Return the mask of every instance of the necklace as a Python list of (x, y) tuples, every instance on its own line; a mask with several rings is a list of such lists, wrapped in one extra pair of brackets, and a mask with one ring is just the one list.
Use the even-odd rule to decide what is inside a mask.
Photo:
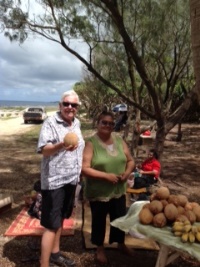
[(108, 144), (110, 145), (105, 144), (97, 134), (96, 133), (96, 137), (98, 141), (98, 142), (106, 151), (109, 155), (113, 156), (117, 156), (118, 154), (118, 152), (116, 148), (116, 142), (115, 137), (112, 136), (113, 142), (113, 144)]

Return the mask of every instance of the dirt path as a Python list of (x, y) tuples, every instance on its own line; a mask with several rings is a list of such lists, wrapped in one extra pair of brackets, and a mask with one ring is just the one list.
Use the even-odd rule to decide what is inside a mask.
[(9, 136), (15, 134), (19, 134), (19, 133), (27, 131), (35, 125), (33, 124), (24, 124), (23, 119), (21, 117), (17, 117), (15, 118), (11, 118), (7, 120), (0, 119), (0, 129), (1, 135), (4, 135)]
[[(4, 138), (5, 136), (9, 136), (10, 137), (11, 135), (23, 133), (29, 131), (30, 129), (31, 128), (35, 126), (35, 124), (24, 124), (23, 118), (20, 116), (18, 117), (16, 117), (8, 119), (0, 119), (0, 138), (3, 134)], [(54, 111), (52, 112), (48, 112), (48, 116), (49, 116), (56, 112)]]

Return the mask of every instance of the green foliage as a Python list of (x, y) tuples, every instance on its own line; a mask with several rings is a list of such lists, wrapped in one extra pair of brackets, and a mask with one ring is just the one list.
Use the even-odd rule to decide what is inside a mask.
[[(33, 14), (22, 9), (21, 5), (14, 4), (11, 0), (0, 1), (1, 25), (10, 40), (18, 40), (22, 43), (31, 33), (40, 35), (61, 44), (66, 50), (78, 58), (86, 67), (91, 74), (85, 73), (84, 81), (74, 87), (82, 95), (83, 106), (93, 118), (105, 104), (110, 107), (113, 102), (117, 103), (119, 99), (140, 111), (150, 118), (155, 119), (159, 122), (160, 129), (165, 129), (164, 125), (168, 118), (175, 118), (173, 123), (177, 122), (189, 106), (182, 107), (182, 113), (177, 118), (173, 103), (178, 103), (177, 110), (185, 99), (176, 102), (171, 100), (177, 97), (177, 86), (181, 84), (190, 91), (194, 82), (191, 58), (189, 1), (181, 0), (118, 0), (113, 1), (101, 0), (37, 0), (43, 11), (39, 14)], [(79, 49), (74, 44), (73, 39), (78, 40), (80, 45), (83, 41), (88, 47), (88, 58), (82, 55)]]
[[(121, 1), (118, 5), (124, 24), (124, 26), (144, 63), (148, 74), (155, 88), (156, 92), (159, 96), (160, 105), (166, 110), (166, 114), (170, 112), (170, 103), (173, 96), (174, 89), (177, 82), (187, 83), (187, 87), (191, 88), (192, 68), (191, 59), (190, 36), (189, 9), (188, 2), (180, 0), (176, 1), (154, 1), (144, 0), (142, 1)], [(96, 34), (93, 39), (93, 63), (98, 71), (102, 73), (105, 78), (110, 81), (127, 95), (137, 102), (137, 95), (139, 95), (139, 103), (149, 104), (149, 97), (151, 97), (143, 84), (143, 80), (134, 63), (132, 61), (132, 71), (131, 64), (128, 60), (127, 48), (124, 46), (124, 42), (121, 37), (111, 18), (104, 13), (100, 14), (99, 9), (95, 6), (103, 7), (99, 0), (99, 4), (95, 1), (88, 3), (88, 1), (83, 1), (87, 9), (88, 14), (92, 17), (98, 26), (98, 35)], [(190, 84), (188, 82), (189, 78)]]
[(94, 78), (96, 77), (92, 77), (88, 76), (90, 77), (85, 78), (85, 81), (80, 83), (76, 83), (74, 87), (74, 89), (78, 94), (80, 98), (88, 118), (93, 118), (95, 121), (95, 117), (102, 111), (105, 106), (109, 109), (111, 109), (112, 104), (116, 97), (116, 93), (102, 84), (103, 83), (99, 83), (97, 79)]

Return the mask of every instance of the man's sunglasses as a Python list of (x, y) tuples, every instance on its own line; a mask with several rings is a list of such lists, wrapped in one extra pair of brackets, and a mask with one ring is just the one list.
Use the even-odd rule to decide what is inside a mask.
[(72, 108), (76, 108), (80, 105), (76, 103), (64, 102), (62, 102), (62, 105), (65, 107), (69, 107), (71, 105)]
[(102, 120), (101, 123), (103, 126), (107, 126), (114, 127), (115, 123), (113, 122)]

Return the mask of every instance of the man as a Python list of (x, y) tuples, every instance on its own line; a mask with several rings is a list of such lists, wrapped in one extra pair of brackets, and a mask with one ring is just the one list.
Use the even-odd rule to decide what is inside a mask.
[[(61, 266), (75, 266), (75, 262), (60, 253), (60, 241), (63, 219), (70, 217), (73, 209), (76, 185), (78, 184), (81, 170), (82, 160), (82, 153), (84, 146), (84, 141), (81, 133), (79, 120), (75, 117), (77, 113), (78, 106), (80, 105), (79, 98), (75, 91), (71, 90), (64, 93), (59, 104), (59, 111), (52, 116), (47, 118), (44, 122), (42, 126), (39, 138), (37, 152), (43, 154), (41, 165), (41, 177), (42, 203), (41, 226), (46, 227), (42, 237), (41, 246), (41, 267), (49, 267), (51, 262)], [(77, 135), (79, 140), (77, 145), (73, 146), (65, 146), (63, 139), (68, 132), (72, 132)]]
[(127, 111), (119, 111), (119, 116), (116, 121), (116, 123), (114, 129), (115, 132), (119, 132), (120, 131), (122, 126), (126, 124), (128, 118)]

